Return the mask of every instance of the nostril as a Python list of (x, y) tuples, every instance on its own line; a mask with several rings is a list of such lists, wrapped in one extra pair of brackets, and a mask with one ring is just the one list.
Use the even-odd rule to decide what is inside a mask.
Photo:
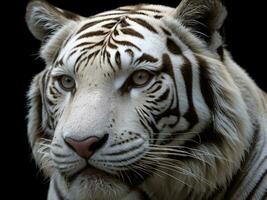
[(106, 133), (103, 137), (96, 142), (89, 146), (88, 150), (91, 151), (95, 152), (96, 151), (102, 147), (106, 142), (108, 139), (109, 135), (107, 134)]

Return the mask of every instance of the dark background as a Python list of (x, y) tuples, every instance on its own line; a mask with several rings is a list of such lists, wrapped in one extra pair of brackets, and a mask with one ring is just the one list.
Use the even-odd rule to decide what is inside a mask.
[[(6, 186), (10, 199), (30, 199), (39, 200), (46, 199), (47, 183), (38, 172), (33, 161), (31, 160), (30, 151), (27, 141), (26, 132), (26, 101), (25, 95), (32, 77), (44, 67), (43, 62), (37, 58), (40, 42), (33, 38), (27, 29), (24, 18), (25, 10), (28, 0), (18, 0), (13, 2), (12, 9), (12, 21), (8, 21), (9, 36), (12, 40), (2, 42), (8, 42), (8, 48), (3, 55), (7, 56), (4, 59), (9, 61), (7, 65), (1, 66), (8, 70), (8, 76), (2, 78), (8, 78), (8, 86), (5, 95), (11, 98), (5, 98), (9, 107), (9, 111), (5, 117), (7, 121), (3, 126), (8, 127), (9, 140), (2, 140), (6, 146), (5, 150), (7, 158), (3, 160), (3, 165), (10, 170)], [(266, 25), (266, 13), (260, 11), (264, 6), (264, 1), (256, 1), (234, 0), (225, 2), (229, 12), (225, 27), (226, 33), (226, 40), (227, 48), (231, 51), (233, 56), (237, 63), (241, 65), (246, 70), (262, 89), (267, 90), (266, 63), (265, 65), (266, 53), (266, 35), (264, 35), (263, 30)], [(84, 16), (88, 16), (126, 4), (148, 3), (161, 4), (176, 7), (180, 1), (154, 0), (99, 0), (95, 1), (83, 0), (50, 0), (51, 3), (59, 7), (76, 12)], [(8, 9), (6, 6), (3, 10)]]

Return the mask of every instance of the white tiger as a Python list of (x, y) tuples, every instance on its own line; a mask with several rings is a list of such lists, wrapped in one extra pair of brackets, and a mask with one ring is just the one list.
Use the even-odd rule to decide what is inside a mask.
[(122, 7), (86, 18), (55, 7), (43, 1), (33, 1), (28, 4), (26, 18), (28, 26), (33, 35), (42, 42), (40, 54), (47, 66), (33, 79), (29, 93), (28, 135), (35, 160), (46, 176), (50, 177), (49, 200), (67, 199), (71, 200), (132, 199), (170, 200), (179, 199), (266, 199), (267, 179), (267, 142), (267, 96), (232, 59), (224, 44), (220, 31), (226, 16), (226, 9), (219, 0), (183, 0), (176, 9), (164, 6), (144, 4)]

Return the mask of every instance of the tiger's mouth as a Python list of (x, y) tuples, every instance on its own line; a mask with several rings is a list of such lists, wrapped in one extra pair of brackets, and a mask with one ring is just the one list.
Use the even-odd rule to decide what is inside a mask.
[(90, 165), (87, 165), (87, 166), (78, 171), (72, 175), (68, 177), (68, 180), (71, 182), (78, 177), (82, 177), (87, 178), (85, 177), (92, 179), (101, 179), (110, 178), (114, 178), (114, 175), (112, 175), (104, 171), (94, 167)]
[(65, 177), (66, 185), (68, 190), (68, 194), (70, 197), (70, 199), (76, 199), (77, 196), (79, 196), (79, 199), (84, 200), (88, 199), (97, 200), (109, 199), (112, 200), (122, 199), (123, 197), (127, 195), (130, 190), (130, 185), (126, 184), (119, 179), (116, 175), (111, 174), (102, 170), (89, 165), (88, 165), (71, 176)]
[(107, 175), (111, 176), (110, 175), (102, 170), (95, 168), (96, 167), (87, 166), (87, 167), (80, 171), (80, 174), (84, 176), (88, 176), (93, 177), (93, 176), (98, 177), (109, 176)]
[[(133, 170), (130, 169), (117, 172), (117, 174), (113, 174), (97, 168), (89, 164), (74, 174), (70, 176), (66, 177), (68, 181), (70, 183), (77, 179), (81, 178), (86, 180), (90, 182), (92, 181), (109, 182), (114, 182), (122, 184), (129, 186), (135, 186), (141, 184), (144, 180), (145, 179), (151, 175), (143, 171), (139, 171), (137, 172), (137, 169)], [(157, 166), (150, 166), (148, 167), (154, 168)], [(138, 173), (139, 176), (136, 176), (136, 173)], [(138, 177), (141, 176), (142, 178)]]

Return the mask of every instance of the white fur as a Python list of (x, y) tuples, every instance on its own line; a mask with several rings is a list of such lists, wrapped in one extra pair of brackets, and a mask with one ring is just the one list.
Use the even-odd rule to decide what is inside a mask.
[[(215, 49), (223, 43), (217, 31), (221, 26), (225, 17), (225, 10), (218, 2), (209, 7), (210, 0), (201, 0), (207, 4), (200, 6), (196, 1), (184, 0), (176, 10), (168, 7), (153, 5), (140, 5), (136, 7), (121, 7), (125, 9), (136, 9), (142, 7), (146, 9), (159, 9), (164, 16), (160, 21), (150, 16), (139, 16), (139, 18), (153, 25), (158, 34), (128, 19), (130, 26), (143, 35), (144, 39), (123, 35), (113, 36), (119, 41), (129, 41), (142, 48), (141, 52), (132, 47), (136, 59), (145, 52), (160, 60), (152, 65), (145, 63), (139, 65), (131, 63), (131, 59), (125, 51), (129, 47), (125, 45), (118, 47), (121, 55), (122, 67), (121, 71), (114, 74), (109, 78), (104, 78), (103, 72), (113, 74), (109, 63), (100, 63), (102, 57), (98, 56), (93, 61), (81, 66), (82, 73), (74, 73), (74, 64), (79, 55), (79, 50), (70, 58), (72, 48), (84, 42), (95, 42), (108, 39), (107, 36), (97, 36), (76, 40), (82, 34), (99, 30), (104, 21), (83, 31), (79, 34), (74, 35), (83, 25), (97, 19), (106, 19), (101, 14), (88, 19), (78, 17), (78, 21), (69, 20), (65, 18), (62, 10), (56, 10), (42, 3), (29, 6), (27, 18), (30, 29), (37, 38), (41, 39), (44, 29), (55, 29), (41, 49), (41, 57), (46, 61), (47, 67), (44, 71), (35, 77), (28, 95), (30, 99), (28, 134), (34, 157), (39, 165), (51, 180), (48, 199), (53, 200), (57, 199), (56, 183), (65, 198), (85, 200), (117, 199), (130, 200), (143, 198), (139, 188), (144, 191), (154, 200), (188, 199), (188, 194), (193, 199), (209, 198), (219, 187), (223, 191), (217, 196), (219, 200), (226, 190), (228, 185), (240, 168), (243, 160), (251, 145), (255, 132), (255, 123), (261, 127), (261, 138), (266, 138), (266, 96), (239, 66), (235, 64), (228, 52), (224, 49), (224, 59), (220, 60)], [(174, 108), (178, 102), (181, 113), (180, 121), (172, 129), (163, 125), (174, 123), (178, 118), (174, 115), (163, 117), (156, 126), (160, 130), (159, 139), (163, 139), (178, 131), (187, 129), (190, 123), (183, 115), (187, 112), (189, 105), (181, 69), (184, 61), (182, 56), (170, 53), (166, 45), (166, 34), (162, 32), (161, 26), (173, 33), (172, 37), (181, 49), (182, 53), (192, 64), (193, 78), (192, 88), (193, 96), (193, 102), (199, 121), (189, 132), (181, 133), (168, 145), (159, 145), (159, 141), (152, 144), (150, 134), (139, 121), (149, 119), (152, 123), (156, 123), (153, 116), (160, 113), (170, 107)], [(162, 66), (161, 59), (163, 54), (168, 52), (172, 65), (176, 82), (166, 73), (153, 78), (146, 88), (153, 84), (156, 78), (165, 82), (155, 95), (161, 96), (166, 89), (170, 90), (169, 95), (174, 95), (172, 104), (169, 98), (158, 105), (159, 112), (155, 109), (149, 113), (144, 105), (148, 98), (143, 88), (134, 88), (128, 93), (122, 95), (120, 90), (133, 71), (138, 69), (157, 70)], [(211, 43), (207, 44), (197, 37), (188, 21), (188, 17), (197, 17), (212, 8), (224, 11), (218, 15), (212, 24), (214, 28)], [(108, 140), (89, 160), (82, 159), (65, 143), (64, 139), (69, 137), (79, 141), (91, 136), (103, 137), (106, 133), (110, 134)], [(67, 74), (75, 79), (77, 89), (74, 95), (62, 90), (57, 82), (55, 86), (62, 94), (56, 97), (43, 88), (42, 77), (46, 75), (51, 71), (52, 76)], [(211, 122), (215, 128), (211, 134), (219, 134), (220, 142), (202, 144), (193, 149), (183, 152), (172, 148), (181, 146), (187, 141), (198, 135)], [(127, 185), (110, 175), (118, 175), (120, 171), (128, 169), (137, 163), (137, 168), (152, 174), (142, 184), (135, 187)], [(204, 96), (201, 92), (199, 59), (205, 60), (209, 75), (214, 104), (212, 112), (206, 104)], [(76, 176), (73, 181), (67, 179), (85, 167), (87, 163), (109, 174), (99, 178), (82, 173)], [(166, 159), (166, 154), (169, 150), (172, 154), (189, 153), (192, 159), (176, 160)], [(59, 49), (58, 57), (63, 59), (64, 66), (53, 66), (53, 59)], [(246, 191), (247, 178), (236, 191), (235, 197)], [(107, 48), (111, 56), (111, 64), (116, 67), (115, 50)], [(49, 114), (53, 112), (55, 130), (48, 130), (47, 124), (52, 123)], [(56, 106), (45, 107), (44, 98), (56, 102)], [(124, 154), (113, 156), (108, 154), (126, 151), (137, 146), (137, 148)], [(149, 169), (148, 163), (156, 164), (157, 168)], [(92, 48), (85, 52), (87, 56), (96, 49)], [(145, 10), (145, 14), (152, 15), (153, 11)], [(153, 154), (152, 148), (162, 150)], [(254, 186), (259, 177), (257, 176), (250, 188)], [(175, 97), (175, 84), (179, 95)], [(102, 14), (109, 14), (116, 11), (107, 11)], [(42, 111), (42, 121), (40, 121), (40, 107)], [(71, 35), (70, 40), (62, 47), (64, 43)], [(138, 164), (145, 157), (146, 162)], [(108, 36), (112, 37), (113, 28)], [(53, 85), (50, 78), (48, 85)], [(266, 154), (265, 150), (260, 158)], [(241, 199), (246, 197), (246, 192)], [(250, 162), (248, 166), (253, 167)]]

